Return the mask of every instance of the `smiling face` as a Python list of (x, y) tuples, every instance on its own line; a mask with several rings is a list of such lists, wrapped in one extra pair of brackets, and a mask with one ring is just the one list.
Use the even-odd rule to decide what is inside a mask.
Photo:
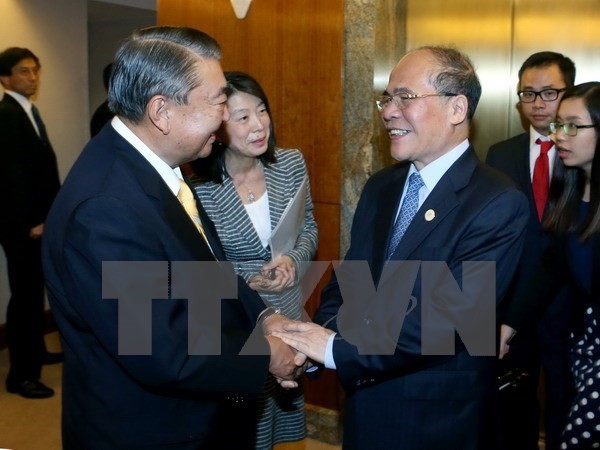
[[(563, 75), (560, 70), (557, 64), (552, 64), (548, 66), (532, 67), (525, 70), (522, 75), (519, 85), (519, 90), (524, 91), (532, 91), (539, 92), (545, 89), (562, 89), (566, 87)], [(520, 102), (520, 109), (525, 117), (537, 132), (543, 135), (549, 135), (549, 124), (554, 121), (563, 93), (561, 92), (556, 100), (550, 101), (544, 101), (538, 94), (535, 98), (535, 101), (531, 103)]]
[(253, 157), (257, 157), (265, 153), (268, 147), (271, 125), (271, 121), (266, 107), (261, 99), (253, 95), (240, 91), (236, 91), (228, 98), (227, 105), (229, 112), (229, 119), (223, 123), (224, 139), (230, 150), (242, 156)]
[(188, 94), (187, 104), (183, 105), (167, 100), (164, 113), (168, 118), (170, 143), (167, 158), (172, 167), (210, 154), (211, 146), (215, 139), (215, 133), (221, 125), (222, 121), (229, 119), (229, 113), (227, 109), (226, 82), (219, 62), (214, 59), (202, 59), (197, 66), (202, 83)]
[[(560, 128), (554, 136), (559, 152), (559, 156), (567, 167), (578, 167), (583, 169), (589, 177), (591, 173), (593, 159), (598, 138), (598, 131), (594, 128), (579, 128), (576, 136), (569, 136)], [(568, 98), (561, 102), (558, 110), (557, 121), (561, 123), (571, 123), (577, 125), (587, 125), (592, 124), (592, 120), (582, 98)]]
[[(457, 97), (447, 97), (431, 96), (409, 100), (405, 108), (401, 109), (393, 102), (387, 105), (380, 114), (391, 141), (390, 153), (393, 158), (399, 161), (407, 160), (413, 162), (419, 170), (452, 149), (468, 135), (457, 131), (456, 125), (462, 124), (468, 129), (468, 125), (463, 124), (466, 110), (461, 119), (457, 116), (455, 106)], [(439, 64), (429, 50), (422, 49), (410, 53), (401, 59), (392, 71), (386, 91), (389, 96), (402, 93), (417, 94), (435, 94), (436, 90), (429, 80), (440, 71)], [(465, 98), (461, 96), (460, 102), (464, 102)]]
[(35, 94), (38, 88), (40, 76), (39, 73), (40, 67), (33, 58), (25, 58), (18, 62), (12, 69), (11, 75), (7, 76), (0, 76), (0, 80), (4, 88), (15, 92), (29, 98)]

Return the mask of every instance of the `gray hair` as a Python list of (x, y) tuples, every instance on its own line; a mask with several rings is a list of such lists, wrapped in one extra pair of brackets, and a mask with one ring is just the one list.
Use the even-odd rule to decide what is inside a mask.
[(144, 116), (148, 102), (154, 95), (163, 95), (177, 104), (187, 104), (189, 92), (199, 86), (203, 81), (198, 75), (196, 64), (204, 58), (221, 59), (221, 49), (216, 40), (203, 32), (192, 28), (163, 26), (145, 28), (134, 32), (121, 46), (115, 56), (108, 94), (109, 106), (112, 112), (138, 124)]
[(451, 47), (435, 46), (424, 46), (419, 49), (431, 52), (439, 65), (439, 70), (431, 74), (430, 82), (437, 92), (444, 92), (465, 95), (468, 102), (468, 111), (467, 115), (468, 121), (472, 119), (475, 113), (481, 94), (481, 85), (476, 72), (469, 57), (456, 49)]

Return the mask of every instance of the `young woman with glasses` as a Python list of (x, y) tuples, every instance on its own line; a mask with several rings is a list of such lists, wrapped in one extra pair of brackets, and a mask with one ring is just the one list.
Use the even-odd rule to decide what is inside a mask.
[(507, 316), (502, 332), (501, 345), (505, 345), (515, 331), (531, 328), (542, 310), (548, 306), (546, 300), (565, 283), (569, 283), (574, 293), (575, 319), (571, 336), (572, 373), (574, 377), (575, 393), (566, 427), (563, 431), (561, 449), (579, 449), (600, 448), (600, 82), (588, 82), (570, 88), (565, 91), (558, 109), (556, 121), (550, 124), (553, 139), (556, 144), (562, 164), (555, 165), (549, 194), (548, 213), (544, 221), (544, 228), (556, 237), (556, 245), (552, 246), (552, 251), (544, 256), (535, 275), (521, 292)]

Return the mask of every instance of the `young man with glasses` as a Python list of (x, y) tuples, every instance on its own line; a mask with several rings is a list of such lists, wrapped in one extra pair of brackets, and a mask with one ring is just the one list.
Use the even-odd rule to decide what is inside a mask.
[[(552, 167), (556, 158), (556, 150), (549, 137), (563, 91), (574, 84), (576, 70), (572, 60), (559, 53), (544, 51), (529, 56), (519, 70), (518, 99), (518, 109), (529, 126), (529, 131), (493, 145), (489, 149), (486, 162), (510, 176), (529, 199), (530, 215), (525, 246), (509, 296), (509, 303), (520, 284), (527, 282), (533, 266), (549, 244), (549, 237), (543, 232), (542, 225)], [(515, 387), (502, 395), (500, 413), (502, 440), (502, 448), (506, 450), (538, 450), (539, 420), (538, 382), (541, 366), (545, 376), (544, 417), (547, 450), (557, 450), (559, 446), (560, 431), (568, 413), (571, 384), (568, 357), (568, 337), (569, 317), (568, 296), (566, 292), (561, 292), (552, 300), (552, 305), (541, 319), (538, 328), (527, 333), (521, 333), (511, 342), (509, 354), (504, 357), (507, 348), (500, 348), (503, 370), (526, 374)]]

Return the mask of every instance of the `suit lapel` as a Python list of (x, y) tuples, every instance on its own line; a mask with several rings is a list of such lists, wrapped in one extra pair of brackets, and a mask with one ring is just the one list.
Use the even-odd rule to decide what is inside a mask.
[(9, 102), (15, 110), (19, 111), (21, 115), (21, 119), (23, 123), (27, 123), (30, 129), (31, 136), (35, 136), (41, 143), (51, 148), (51, 145), (48, 139), (44, 140), (40, 136), (37, 132), (26, 111), (17, 100), (8, 94), (4, 94), (3, 101)]
[(282, 174), (277, 173), (278, 171), (277, 162), (265, 168), (264, 172), (266, 188), (269, 194), (270, 214), (271, 230), (275, 229), (281, 218), (281, 214), (286, 207), (291, 198), (295, 193), (292, 185), (292, 193), (287, 189), (281, 189), (274, 185), (275, 180)]
[(466, 187), (477, 164), (478, 160), (472, 147), (469, 148), (448, 170), (442, 177), (419, 209), (391, 258), (395, 260), (409, 260), (414, 252), (440, 224), (442, 224), (447, 215), (459, 205), (459, 200), (456, 193)]
[(531, 177), (530, 156), (530, 135), (526, 132), (521, 140), (518, 155), (515, 159), (517, 178), (518, 182), (522, 191), (526, 196), (528, 200), (531, 215), (537, 221), (538, 215), (534, 197)]
[[(410, 166), (409, 164), (400, 163), (395, 168), (389, 185), (382, 190), (390, 195), (379, 195), (377, 209), (380, 213), (376, 217), (374, 227), (375, 231), (374, 236), (373, 252), (372, 259), (373, 263), (372, 272), (376, 284), (381, 274), (382, 268), (386, 260), (387, 250), (391, 236), (396, 215)], [(389, 201), (390, 197), (396, 201)]]
[[(230, 177), (226, 177), (221, 184), (216, 185), (215, 189), (214, 198), (220, 199), (217, 205), (220, 210), (223, 217), (229, 217), (234, 225), (237, 231), (248, 243), (257, 254), (266, 259), (268, 256), (267, 250), (265, 250), (256, 231), (236, 190)], [(269, 194), (269, 202), (270, 200), (270, 192)]]
[(514, 161), (516, 166), (515, 171), (517, 174), (517, 179), (523, 191), (529, 198), (533, 199), (533, 193), (531, 185), (530, 167), (529, 134), (523, 134), (523, 137), (519, 145), (517, 156)]
[[(179, 202), (167, 185), (158, 173), (147, 160), (113, 129), (116, 140), (115, 149), (120, 155), (146, 194), (152, 201), (176, 236), (192, 253), (197, 260), (213, 260), (214, 258), (211, 251)], [(198, 209), (201, 216), (202, 223), (210, 222), (200, 204)], [(215, 227), (207, 227), (207, 237), (212, 246), (215, 237), (208, 237)], [(219, 244), (214, 252), (219, 259), (222, 255)]]

